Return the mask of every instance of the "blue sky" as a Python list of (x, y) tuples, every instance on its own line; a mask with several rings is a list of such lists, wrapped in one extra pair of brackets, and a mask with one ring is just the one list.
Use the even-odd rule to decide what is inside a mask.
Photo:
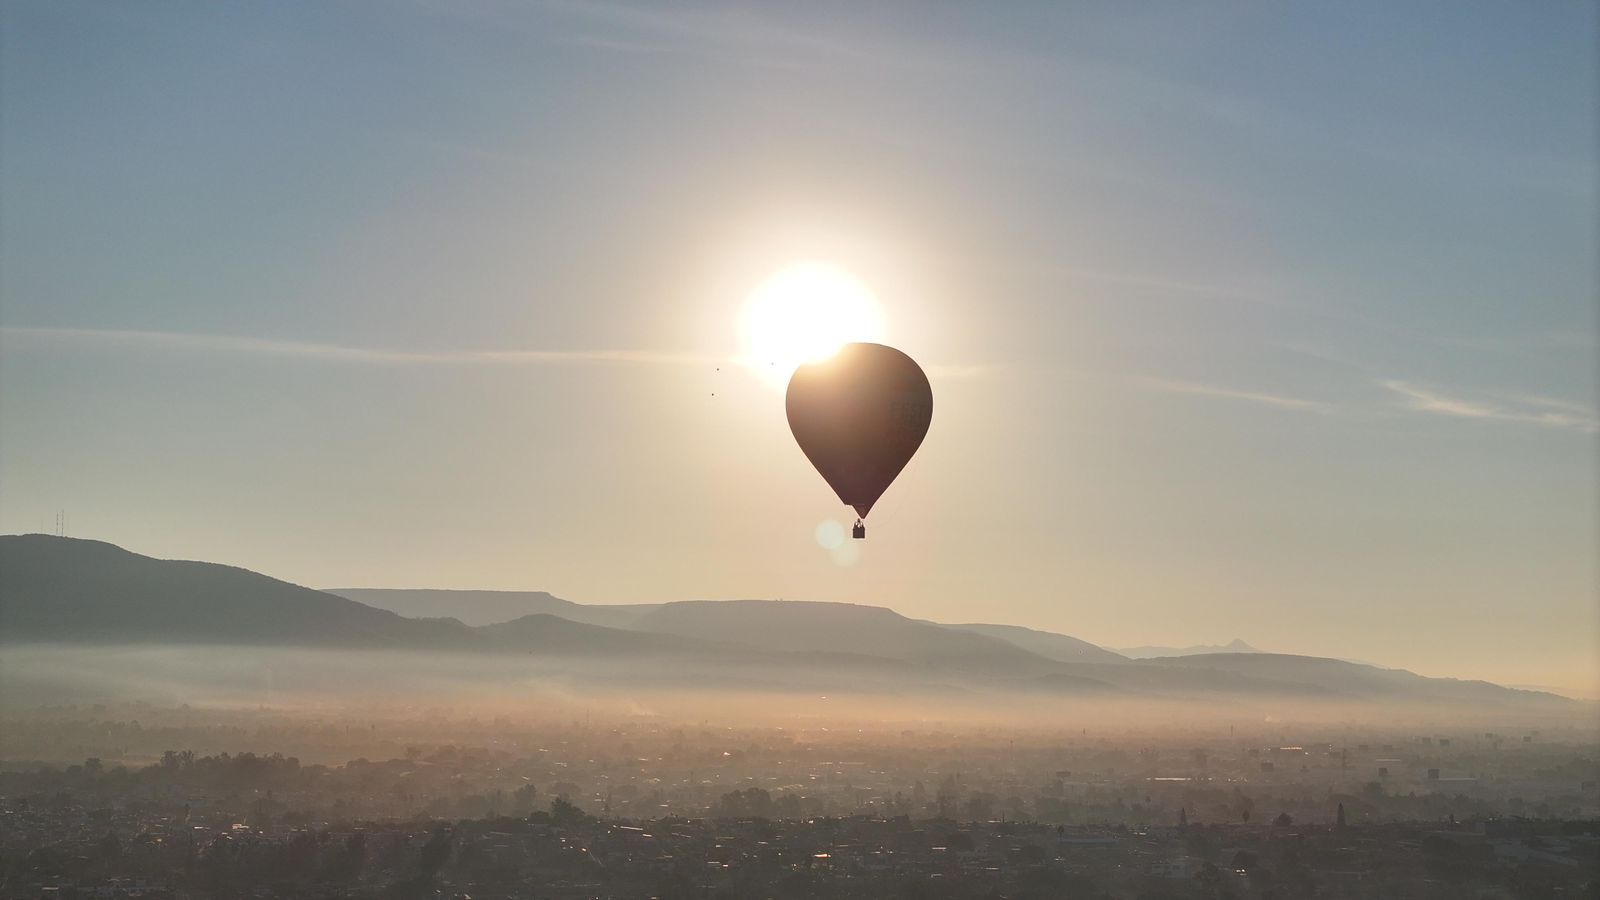
[[(1438, 673), (1583, 687), (1600, 682), (1596, 610), (1596, 11), (1593, 4), (876, 4), (630, 6), (606, 3), (99, 4), (8, 2), (0, 17), (0, 529), (31, 531), (66, 507), (76, 532), (153, 554), (229, 561), (309, 584), (533, 588), (593, 602), (768, 595), (883, 603), (915, 616), (1034, 625), (1113, 645), (1245, 638), (1270, 649), (1351, 656)], [(889, 317), (889, 340), (928, 365), (939, 401), (930, 440), (879, 509), (861, 560), (842, 566), (811, 538), (819, 520), (845, 515), (789, 442), (778, 395), (736, 365), (738, 310), (771, 271), (805, 258), (844, 266), (875, 290)]]

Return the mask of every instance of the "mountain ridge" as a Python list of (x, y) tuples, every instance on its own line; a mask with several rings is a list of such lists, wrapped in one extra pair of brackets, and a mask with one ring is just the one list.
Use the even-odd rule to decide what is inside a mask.
[(568, 620), (621, 629), (642, 614), (662, 604), (634, 604), (604, 605), (576, 603), (543, 591), (508, 591), (419, 588), (398, 589), (380, 588), (328, 588), (324, 592), (406, 616), (452, 616), (472, 626), (502, 624), (530, 614), (552, 614)]
[(1128, 661), (1126, 656), (1075, 637), (1021, 626), (977, 623), (944, 625), (943, 627), (981, 634), (1008, 641), (1042, 656), (1064, 662), (1109, 662)]
[[(529, 659), (548, 670), (565, 660), (596, 678), (648, 688), (668, 683), (792, 690), (828, 685), (828, 691), (1021, 692), (1053, 696), (1150, 697), (1212, 699), (1419, 701), (1434, 703), (1542, 706), (1575, 702), (1554, 694), (1516, 690), (1481, 681), (1433, 678), (1326, 658), (1250, 652), (1199, 654), (1143, 660), (1127, 659), (1069, 636), (1012, 626), (974, 624), (950, 626), (907, 617), (888, 608), (856, 604), (795, 601), (682, 601), (621, 607), (630, 620), (626, 629), (575, 621), (550, 613), (532, 613), (494, 625), (470, 626), (452, 617), (410, 618), (341, 596), (296, 585), (237, 567), (192, 561), (152, 559), (103, 542), (38, 535), (0, 535), (0, 643), (245, 645), (368, 650), (429, 651)], [(540, 603), (592, 609), (539, 592)], [(647, 659), (667, 664), (629, 669)]]
[(1264, 652), (1235, 637), (1230, 643), (1219, 645), (1200, 644), (1185, 647), (1143, 646), (1119, 648), (1110, 648), (1119, 654), (1131, 659), (1147, 659), (1161, 657), (1171, 657), (1225, 653), (1257, 653)]

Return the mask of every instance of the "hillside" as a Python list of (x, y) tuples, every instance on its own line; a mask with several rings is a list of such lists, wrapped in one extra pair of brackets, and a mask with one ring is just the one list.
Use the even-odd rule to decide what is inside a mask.
[(1033, 653), (1046, 658), (1069, 663), (1103, 663), (1126, 662), (1127, 658), (1119, 654), (1073, 637), (1056, 633), (1036, 630), (1018, 626), (989, 624), (961, 624), (942, 626), (951, 629), (970, 632), (1006, 641)]
[(738, 648), (719, 646), (711, 642), (687, 637), (614, 629), (571, 620), (542, 612), (510, 621), (481, 627), (474, 630), (485, 639), (489, 648), (509, 652), (536, 652), (555, 655), (666, 654), (696, 655), (703, 658), (736, 652)]
[[(1224, 652), (1133, 661), (1068, 636), (1010, 626), (975, 624), (948, 626), (908, 618), (888, 609), (854, 604), (788, 601), (691, 601), (624, 607), (589, 607), (537, 592), (485, 599), (478, 610), (541, 607), (566, 613), (538, 612), (475, 628), (453, 618), (413, 618), (227, 565), (148, 558), (102, 542), (36, 535), (0, 536), (0, 640), (8, 644), (169, 644), (393, 651), (420, 661), (417, 651), (454, 653), (452, 666), (516, 679), (519, 666), (535, 666), (543, 674), (642, 690), (666, 687), (793, 691), (1088, 695), (1296, 705), (1309, 701), (1421, 704), (1461, 708), (1490, 706), (1535, 711), (1568, 708), (1572, 702), (1554, 695), (1315, 657)], [(477, 592), (427, 591), (403, 600), (431, 612), (449, 610), (427, 605), (481, 600)], [(572, 619), (597, 615), (625, 628)]]
[(1147, 659), (1161, 657), (1172, 657), (1224, 653), (1251, 653), (1262, 652), (1238, 638), (1224, 645), (1196, 645), (1184, 647), (1144, 646), (1121, 648), (1114, 648), (1117, 653), (1127, 658), (1136, 659)]
[(1406, 670), (1388, 669), (1328, 658), (1255, 652), (1197, 655), (1149, 660), (1146, 664), (1190, 672), (1224, 673), (1269, 681), (1306, 690), (1325, 690), (1355, 698), (1370, 700), (1396, 699), (1450, 703), (1511, 703), (1570, 704), (1572, 700), (1545, 692), (1512, 689), (1484, 681), (1426, 677)]
[(202, 562), (154, 559), (103, 542), (41, 535), (0, 536), (0, 642), (241, 644), (473, 652), (544, 652), (570, 655), (620, 653), (705, 653), (705, 645), (675, 637), (634, 633), (565, 620), (548, 614), (527, 616), (494, 627), (472, 628), (452, 618), (409, 618), (343, 597), (299, 586), (241, 568)]
[(506, 623), (529, 615), (548, 614), (571, 621), (612, 628), (628, 628), (642, 615), (660, 606), (656, 604), (607, 606), (578, 604), (544, 592), (471, 590), (332, 588), (325, 592), (409, 617), (452, 617), (472, 626)]
[(38, 535), (0, 536), (0, 639), (10, 642), (27, 641), (121, 642), (141, 641), (405, 647), (468, 648), (477, 642), (462, 623), (445, 620), (419, 621), (235, 567), (201, 562), (152, 559), (103, 542)]
[(633, 626), (637, 630), (739, 643), (771, 651), (852, 653), (934, 665), (939, 667), (994, 674), (1038, 674), (1060, 670), (1059, 664), (996, 638), (949, 629), (932, 623), (910, 619), (886, 608), (837, 603), (771, 600), (741, 600), (733, 601), (686, 601), (667, 603), (641, 616)]

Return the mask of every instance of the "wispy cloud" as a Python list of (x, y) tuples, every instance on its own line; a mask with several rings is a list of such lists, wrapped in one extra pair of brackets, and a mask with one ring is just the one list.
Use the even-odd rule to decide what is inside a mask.
[[(0, 326), (0, 342), (7, 344), (64, 345), (224, 354), (247, 354), (359, 365), (416, 366), (546, 366), (581, 365), (696, 366), (741, 365), (739, 358), (657, 351), (608, 349), (565, 351), (535, 350), (475, 350), (453, 351), (401, 350), (315, 342), (291, 341), (211, 334), (158, 331)], [(962, 379), (983, 376), (994, 370), (991, 365), (951, 363), (924, 365), (926, 372), (933, 378)]]
[(293, 357), (343, 363), (387, 365), (528, 365), (605, 364), (710, 365), (730, 363), (734, 360), (705, 356), (636, 350), (588, 350), (568, 351), (516, 350), (418, 351), (362, 347), (325, 343), (277, 340), (224, 335), (157, 331), (62, 328), (0, 327), (0, 336), (9, 341), (69, 343), (142, 348)]
[(1073, 265), (1051, 265), (1045, 271), (1070, 280), (1085, 280), (1154, 290), (1168, 293), (1237, 300), (1266, 305), (1287, 305), (1282, 297), (1244, 288), (1171, 278), (1160, 278), (1138, 273), (1111, 271)]
[(1290, 396), (1260, 392), (1239, 390), (1201, 383), (1153, 378), (1140, 378), (1139, 383), (1152, 390), (1214, 398), (1249, 402), (1278, 408), (1321, 413), (1330, 412), (1330, 407), (1324, 403)]
[[(788, 49), (839, 56), (868, 56), (867, 50), (848, 42), (833, 39), (801, 27), (801, 22), (775, 20), (769, 16), (758, 15), (755, 8), (719, 9), (680, 7), (665, 10), (656, 6), (584, 0), (580, 2), (553, 2), (545, 4), (548, 8), (603, 24), (639, 33), (701, 42), (748, 50)], [(630, 41), (629, 49), (637, 49)]]
[(1600, 343), (1593, 332), (1582, 330), (1547, 330), (1520, 334), (1499, 334), (1491, 336), (1441, 336), (1432, 339), (1441, 344), (1497, 353), (1548, 353), (1554, 351), (1566, 351), (1593, 352)]
[(1485, 398), (1466, 398), (1444, 394), (1437, 390), (1394, 379), (1378, 381), (1381, 386), (1395, 394), (1405, 408), (1426, 413), (1472, 419), (1563, 428), (1589, 433), (1600, 431), (1600, 418), (1594, 409), (1569, 401), (1533, 395), (1498, 394)]
[(607, 2), (603, 0), (544, 0), (533, 4), (502, 6), (440, 2), (430, 4), (434, 13), (486, 23), (498, 29), (520, 31), (543, 40), (600, 51), (634, 54), (688, 54), (768, 67), (818, 66), (847, 59), (883, 63), (884, 49), (847, 35), (831, 35), (804, 18), (783, 18), (766, 9), (749, 6), (722, 7), (693, 4), (671, 5)]

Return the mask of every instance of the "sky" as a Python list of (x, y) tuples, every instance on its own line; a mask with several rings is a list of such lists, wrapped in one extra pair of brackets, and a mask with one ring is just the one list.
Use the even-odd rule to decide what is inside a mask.
[[(881, 604), (918, 618), (1026, 624), (1111, 646), (1226, 642), (1600, 695), (1597, 475), (1596, 7), (1593, 3), (1085, 4), (623, 4), (607, 2), (93, 3), (11, 0), (0, 17), (0, 532), (50, 531), (64, 509), (70, 532), (156, 556), (228, 562), (310, 586), (542, 589), (583, 603), (769, 597)], [(757, 284), (800, 260), (851, 272), (881, 303), (888, 342), (922, 362), (935, 389), (934, 422), (922, 449), (870, 516), (871, 538), (845, 552), (819, 545), (818, 526), (851, 518), (791, 441), (780, 391), (741, 362), (740, 313)]]

